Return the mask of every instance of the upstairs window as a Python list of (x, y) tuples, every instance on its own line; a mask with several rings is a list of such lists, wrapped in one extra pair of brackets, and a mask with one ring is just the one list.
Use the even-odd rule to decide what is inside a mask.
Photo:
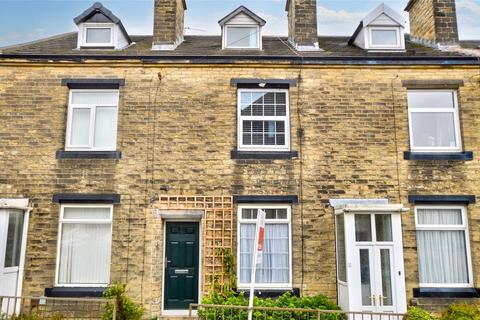
[(71, 90), (70, 93), (66, 139), (66, 151), (116, 151), (117, 126), (117, 121), (119, 94), (118, 90)]
[(461, 151), (461, 138), (457, 97), (457, 92), (453, 90), (410, 90), (408, 93), (408, 104), (411, 151), (416, 152), (457, 152)]
[(85, 39), (84, 46), (113, 46), (113, 27), (90, 27), (86, 26), (84, 34), (85, 34)]
[(239, 150), (248, 151), (289, 151), (290, 147), (290, 132), (289, 117), (288, 90), (280, 89), (238, 89), (238, 138)]
[(401, 45), (400, 40), (400, 28), (376, 28), (370, 27), (370, 42), (371, 40), (370, 47), (373, 48), (400, 48)]
[(259, 40), (259, 27), (257, 26), (249, 27), (251, 26), (226, 26), (226, 47), (229, 48), (246, 49), (250, 48), (253, 49), (257, 49), (260, 47)]

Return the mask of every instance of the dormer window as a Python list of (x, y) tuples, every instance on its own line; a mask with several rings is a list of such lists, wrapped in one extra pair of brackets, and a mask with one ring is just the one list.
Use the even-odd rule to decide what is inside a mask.
[(349, 45), (355, 45), (361, 48), (371, 51), (401, 51), (405, 50), (404, 28), (406, 23), (402, 16), (392, 9), (384, 4), (382, 4), (367, 15), (362, 21), (349, 41)]
[(73, 20), (78, 25), (78, 50), (83, 48), (88, 49), (122, 49), (128, 47), (132, 42), (121, 21), (112, 12), (105, 8), (102, 4), (97, 2), (91, 7)]
[(266, 22), (261, 18), (245, 7), (241, 6), (219, 21), (219, 23), (222, 28), (222, 45), (223, 49), (245, 49), (262, 50), (262, 28)]
[(113, 25), (107, 26), (109, 25), (94, 25), (84, 24), (84, 32), (83, 30), (84, 37), (84, 41), (83, 46), (114, 46), (113, 41)]
[(241, 49), (246, 48), (260, 49), (259, 36), (259, 27), (241, 26), (225, 26), (226, 34), (226, 48), (237, 48)]
[(379, 27), (370, 27), (370, 47), (373, 48), (377, 47), (378, 48), (384, 48), (389, 47), (394, 48), (398, 48), (401, 46), (400, 39), (399, 28)]

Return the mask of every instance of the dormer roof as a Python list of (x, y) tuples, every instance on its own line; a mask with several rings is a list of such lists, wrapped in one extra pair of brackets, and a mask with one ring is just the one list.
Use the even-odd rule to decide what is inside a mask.
[(364, 17), (358, 26), (354, 33), (349, 40), (348, 44), (353, 46), (356, 42), (358, 36), (362, 34), (365, 28), (379, 26), (384, 26), (401, 28), (402, 31), (405, 28), (406, 24), (404, 17), (386, 4), (383, 3), (377, 7)]
[(364, 26), (375, 25), (380, 25), (384, 22), (381, 19), (377, 21), (382, 15), (385, 15), (392, 20), (402, 27), (406, 27), (406, 22), (403, 16), (385, 4), (383, 3), (370, 12), (362, 21)]
[(247, 16), (259, 25), (263, 27), (266, 23), (266, 21), (244, 6), (241, 6), (236, 9), (223, 18), (218, 22), (222, 27), (226, 24), (232, 19), (237, 16), (243, 14)]
[(131, 39), (123, 25), (120, 19), (116, 16), (99, 2), (95, 2), (91, 7), (87, 9), (82, 13), (74, 19), (75, 24), (78, 25), (82, 23), (113, 23), (119, 26), (121, 31), (127, 40), (129, 44), (133, 42)]

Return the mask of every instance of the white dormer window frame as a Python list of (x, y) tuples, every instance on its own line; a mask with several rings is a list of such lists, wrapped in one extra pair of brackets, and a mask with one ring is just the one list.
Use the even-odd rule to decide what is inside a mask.
[[(115, 47), (115, 24), (113, 23), (83, 23), (81, 28), (82, 30), (81, 46), (84, 47)], [(87, 42), (87, 38), (88, 30), (90, 30), (91, 29), (110, 29), (110, 40), (107, 44), (107, 42), (103, 43), (91, 43)]]
[[(261, 26), (252, 24), (251, 25), (235, 24), (227, 24), (223, 26), (223, 49), (256, 50), (262, 50), (262, 30)], [(228, 29), (231, 28), (248, 28), (250, 29), (255, 28), (257, 37), (256, 45), (255, 47), (249, 46), (233, 46), (228, 44)]]
[[(405, 48), (404, 44), (404, 40), (402, 40), (402, 35), (404, 38), (404, 34), (401, 27), (395, 26), (369, 26), (367, 34), (368, 35), (366, 40), (368, 49), (377, 50), (404, 50)], [(396, 41), (394, 45), (382, 44), (373, 44), (373, 35), (374, 31), (395, 31), (396, 37)]]

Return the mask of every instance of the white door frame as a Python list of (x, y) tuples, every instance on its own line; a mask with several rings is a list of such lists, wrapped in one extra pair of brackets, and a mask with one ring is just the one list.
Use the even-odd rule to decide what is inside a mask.
[[(401, 213), (407, 211), (402, 205), (345, 205), (340, 208), (336, 208), (335, 213), (344, 215), (345, 233), (346, 266), (347, 274), (347, 296), (342, 298), (348, 305), (342, 306), (349, 311), (362, 312), (360, 311), (405, 313), (407, 308), (405, 281)], [(386, 248), (388, 247), (392, 248), (391, 265), (391, 271), (393, 280), (392, 287), (394, 294), (393, 308), (378, 308), (379, 304), (377, 300), (374, 308), (362, 306), (359, 248), (370, 248), (370, 261), (380, 259), (375, 259), (375, 250), (378, 250), (379, 256), (379, 248)], [(371, 242), (357, 242), (355, 232), (355, 214), (366, 214), (370, 215), (385, 214), (391, 215), (392, 229), (392, 241), (386, 242), (375, 242), (375, 228), (372, 220), (372, 229), (373, 237)], [(382, 282), (374, 279), (381, 279), (381, 274), (373, 275), (374, 270), (370, 270), (372, 286), (372, 294), (377, 295), (376, 299), (379, 299), (378, 294), (374, 291)], [(380, 269), (378, 264), (376, 269)]]
[[(5, 230), (0, 230), (0, 231), (4, 232), (5, 237), (0, 243), (2, 246), (6, 245), (5, 239), (7, 235), (8, 229), (9, 210), (16, 210), (23, 211), (24, 216), (20, 254), (19, 264), (17, 268), (17, 281), (16, 290), (13, 296), (22, 296), (26, 252), (28, 235), (29, 221), (30, 213), (32, 209), (29, 205), (29, 199), (0, 199), (0, 214), (6, 216), (6, 223), (4, 227)], [(0, 248), (0, 255), (1, 253), (0, 261), (1, 269), (3, 269), (5, 256), (5, 252), (6, 248)], [(21, 306), (19, 302), (16, 312), (18, 312)]]

